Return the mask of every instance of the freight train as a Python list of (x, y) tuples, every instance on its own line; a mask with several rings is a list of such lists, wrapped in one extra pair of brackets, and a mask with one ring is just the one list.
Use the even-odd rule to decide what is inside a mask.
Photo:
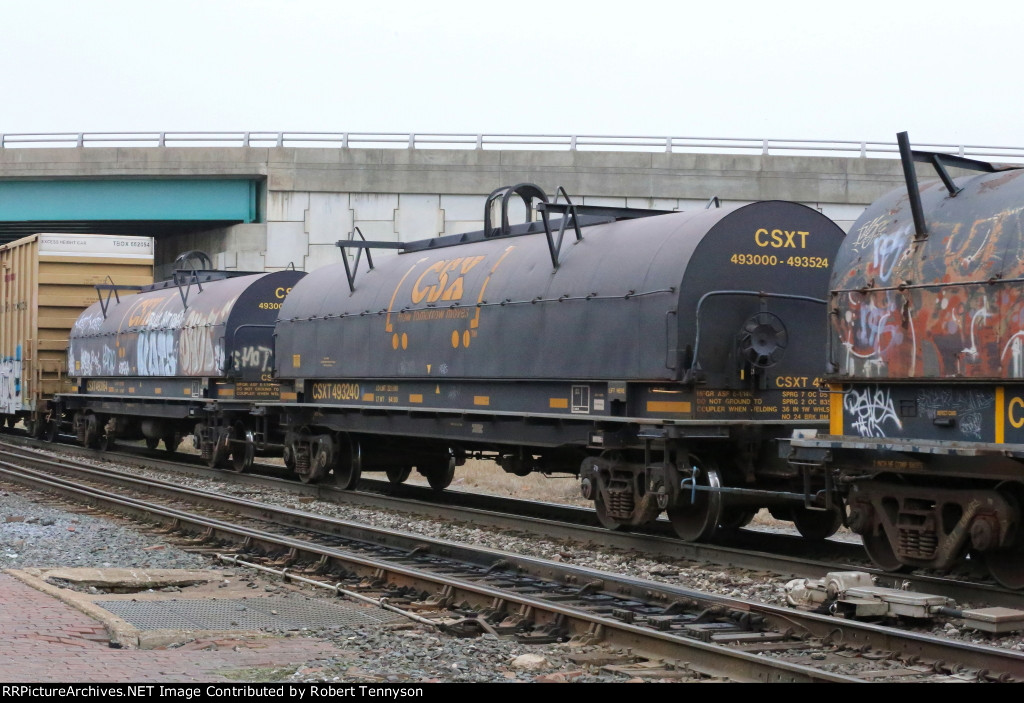
[[(441, 491), (468, 457), (492, 459), (509, 474), (574, 474), (602, 524), (612, 529), (643, 525), (666, 513), (680, 538), (705, 542), (742, 526), (761, 508), (793, 523), (806, 538), (826, 538), (844, 524), (861, 535), (870, 558), (887, 570), (982, 564), (1005, 587), (1024, 588), (1023, 484), (1019, 467), (1024, 454), (1024, 332), (1023, 170), (915, 150), (899, 135), (907, 184), (872, 204), (847, 234), (815, 210), (781, 200), (676, 212), (574, 205), (562, 190), (554, 201), (532, 183), (498, 189), (486, 201), (483, 231), (403, 243), (342, 240), (340, 263), (313, 271), (236, 274), (184, 267), (171, 279), (118, 298), (116, 287), (77, 319), (69, 346), (69, 374), (75, 384), (29, 418), (35, 431), (70, 429), (90, 447), (135, 437), (172, 449), (188, 434), (210, 464), (244, 472), (260, 454), (277, 453), (304, 482), (327, 480), (351, 489), (364, 472), (380, 472), (400, 484), (415, 470)], [(932, 164), (940, 179), (918, 186), (914, 161)], [(521, 201), (527, 221), (510, 225), (510, 204)]]
[[(1002, 586), (1024, 588), (1024, 279), (1024, 170), (912, 149), (905, 132), (898, 139), (907, 184), (870, 205), (852, 227), (834, 260), (828, 311), (830, 322), (824, 378), (830, 389), (830, 427), (826, 435), (812, 429), (799, 433), (785, 452), (792, 463), (829, 478), (828, 495), (846, 505), (848, 527), (861, 536), (873, 562), (890, 571), (918, 568), (946, 570), (965, 565), (982, 565)], [(931, 163), (940, 179), (918, 184), (914, 162)]]
[[(809, 497), (806, 472), (780, 455), (779, 446), (797, 427), (827, 428), (828, 395), (818, 390), (826, 334), (825, 293), (831, 265), (844, 233), (820, 211), (779, 200), (677, 212), (577, 205), (561, 189), (554, 202), (535, 184), (498, 188), (485, 202), (483, 231), (403, 243), (342, 240), (340, 263), (313, 271), (235, 274), (181, 265), (172, 278), (130, 293), (108, 285), (74, 323), (67, 348), (71, 390), (57, 394), (32, 427), (54, 434), (71, 430), (84, 445), (101, 448), (130, 438), (172, 450), (188, 434), (210, 465), (245, 471), (259, 455), (278, 453), (301, 480), (353, 487), (363, 472), (381, 472), (398, 484), (416, 470), (438, 491), (448, 486), (457, 467), (470, 458), (492, 459), (509, 474), (572, 474), (608, 528), (644, 525), (666, 512), (681, 538), (700, 541), (745, 524), (764, 506), (814, 539), (832, 535), (843, 522), (840, 508)], [(510, 224), (514, 204), (527, 214), (521, 224)]]

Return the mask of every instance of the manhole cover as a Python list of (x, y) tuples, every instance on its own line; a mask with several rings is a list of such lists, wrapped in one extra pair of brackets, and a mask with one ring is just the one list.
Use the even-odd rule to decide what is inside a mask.
[(381, 624), (401, 620), (402, 616), (387, 610), (361, 607), (345, 603), (318, 599), (296, 599), (285, 597), (268, 597), (244, 599), (210, 599), (139, 601), (116, 600), (95, 602), (100, 606), (128, 622), (139, 630), (174, 629), (197, 630), (291, 630), (305, 628), (352, 626)]

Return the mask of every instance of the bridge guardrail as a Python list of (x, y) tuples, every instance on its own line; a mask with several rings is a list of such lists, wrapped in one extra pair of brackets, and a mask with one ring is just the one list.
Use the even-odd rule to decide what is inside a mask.
[[(872, 141), (650, 136), (485, 134), (457, 133), (212, 131), (185, 131), (181, 132), (100, 132), (14, 133), (0, 134), (0, 149), (60, 147), (69, 148), (107, 147), (286, 147), (487, 149), (586, 151), (624, 151), (678, 153), (732, 153), (769, 155), (787, 153), (824, 156), (898, 158), (896, 142)], [(914, 148), (989, 160), (1013, 162), (1024, 161), (1024, 147), (915, 143)]]

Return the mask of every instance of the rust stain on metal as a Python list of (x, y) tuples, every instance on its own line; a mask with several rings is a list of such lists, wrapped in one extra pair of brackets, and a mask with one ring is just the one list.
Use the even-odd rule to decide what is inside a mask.
[[(850, 231), (838, 255), (831, 285), (833, 306), (839, 313), (832, 316), (832, 359), (842, 375), (882, 378), (1024, 378), (1024, 294), (1019, 283), (1024, 277), (1024, 182), (1019, 171), (984, 174), (959, 182), (965, 191), (955, 197), (933, 183), (921, 189), (930, 234), (926, 240), (916, 239), (905, 191), (894, 191), (867, 210)], [(984, 191), (985, 198), (973, 197)]]

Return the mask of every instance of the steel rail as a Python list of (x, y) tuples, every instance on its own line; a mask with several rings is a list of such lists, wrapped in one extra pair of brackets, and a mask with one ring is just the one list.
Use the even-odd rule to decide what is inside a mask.
[[(456, 520), (489, 527), (526, 531), (548, 539), (568, 539), (583, 544), (597, 544), (626, 551), (636, 551), (653, 558), (661, 557), (771, 572), (790, 577), (821, 578), (830, 572), (855, 570), (870, 573), (878, 579), (878, 585), (898, 588), (905, 587), (958, 600), (1020, 609), (1023, 595), (994, 585), (973, 583), (939, 576), (908, 574), (889, 574), (872, 566), (861, 546), (829, 541), (815, 548), (815, 552), (827, 552), (831, 561), (797, 555), (807, 546), (802, 537), (761, 533), (750, 530), (738, 532), (729, 545), (686, 542), (675, 537), (668, 522), (663, 520), (648, 530), (610, 531), (598, 525), (592, 509), (479, 495), (449, 490), (439, 495), (431, 489), (362, 479), (359, 490), (342, 490), (327, 484), (304, 484), (288, 479), (248, 473), (241, 474), (129, 452), (122, 451), (101, 454), (113, 460), (141, 463), (154, 470), (184, 471), (212, 480), (229, 480), (311, 496), (329, 502), (390, 511), (400, 511), (435, 519)], [(95, 457), (98, 452), (75, 445), (61, 445), (60, 450)], [(13, 441), (25, 441), (31, 446), (45, 446), (40, 442), (5, 435), (1, 444), (14, 449)]]
[(543, 622), (559, 622), (570, 626), (579, 635), (597, 636), (608, 645), (663, 657), (667, 650), (685, 654), (688, 667), (707, 675), (742, 682), (807, 682), (858, 683), (856, 678), (819, 670), (813, 667), (790, 663), (651, 630), (563, 605), (447, 575), (442, 575), (380, 559), (372, 559), (296, 539), (244, 527), (147, 502), (119, 496), (61, 479), (47, 478), (27, 469), (9, 468), (0, 466), (0, 476), (42, 490), (56, 492), (62, 495), (147, 519), (158, 518), (171, 522), (177, 528), (187, 525), (191, 530), (204, 535), (204, 541), (215, 539), (237, 541), (247, 546), (257, 543), (269, 548), (286, 549), (293, 554), (307, 554), (314, 562), (326, 558), (342, 562), (347, 567), (379, 580), (386, 575), (389, 579), (421, 589), (436, 587), (449, 598), (472, 598), (481, 608), (494, 603), (515, 604), (520, 614), (529, 614)]
[[(212, 493), (198, 492), (202, 500), (222, 511), (227, 504), (233, 512), (256, 515), (259, 519), (282, 521), (292, 527), (297, 526), (327, 535), (345, 532), (348, 538), (371, 541), (411, 554), (426, 550), (434, 557), (463, 560), (493, 569), (499, 564), (514, 566), (517, 572), (570, 584), (600, 584), (602, 591), (622, 594), (629, 598), (668, 603), (688, 599), (700, 601), (703, 607), (738, 607), (782, 624), (792, 623), (816, 637), (850, 646), (869, 645), (935, 661), (955, 661), (964, 666), (974, 667), (979, 678), (992, 677), (1001, 680), (1024, 677), (1024, 655), (1006, 650), (971, 646), (923, 635), (917, 635), (861, 623), (845, 623), (832, 618), (721, 597), (538, 559), (397, 533), (234, 498), (211, 501)], [(277, 541), (290, 549), (308, 552), (320, 557), (341, 558), (337, 551), (290, 538), (268, 537), (267, 533), (240, 528), (215, 520), (202, 519), (191, 514), (129, 499), (123, 499), (128, 506), (144, 505), (146, 509), (179, 522), (185, 520), (195, 524), (195, 529), (205, 529), (271, 544)], [(423, 577), (389, 562), (384, 567), (379, 560), (350, 556), (343, 557), (348, 564), (357, 563), (373, 573), (397, 574), (414, 581)], [(480, 597), (517, 602), (523, 609), (542, 607), (533, 599), (517, 600), (504, 593), (475, 583), (468, 591)], [(610, 641), (618, 641), (618, 620), (587, 616), (583, 618), (588, 633), (599, 627)], [(98, 491), (68, 481), (42, 477), (31, 471), (45, 484), (95, 497)], [(635, 641), (638, 636), (651, 634), (644, 628), (625, 628), (625, 640), (643, 652), (643, 639)], [(556, 617), (578, 618), (578, 611), (555, 609)], [(176, 489), (176, 499), (192, 499), (197, 492)], [(151, 482), (136, 479), (138, 490), (151, 490)], [(449, 585), (467, 591), (466, 584), (454, 579)], [(660, 653), (668, 640), (662, 640), (653, 650)], [(759, 671), (755, 680), (789, 680), (767, 678)], [(446, 581), (436, 581), (435, 585), (444, 585)], [(63, 464), (62, 470), (74, 470)], [(689, 648), (691, 642), (679, 643)]]

